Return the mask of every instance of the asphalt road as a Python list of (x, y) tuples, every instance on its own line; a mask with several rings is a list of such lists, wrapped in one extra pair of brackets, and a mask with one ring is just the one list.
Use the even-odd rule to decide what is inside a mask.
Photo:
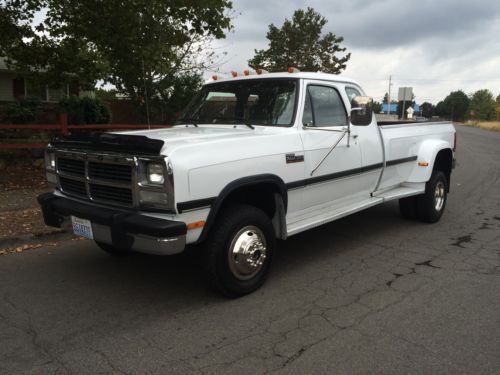
[(379, 373), (476, 374), (500, 374), (500, 134), (471, 128), (459, 127), (458, 166), (452, 176), (452, 190), (445, 215), (439, 223), (431, 225), (403, 220), (399, 217), (397, 203), (386, 204), (296, 236), (281, 244), (269, 279), (261, 291), (237, 300), (227, 300), (212, 293), (206, 286), (195, 265), (196, 256), (156, 257), (137, 255), (116, 260), (101, 252), (89, 241), (68, 241), (61, 246), (0, 257), (0, 373), (62, 374), (67, 373), (258, 374), (272, 372), (283, 374)]

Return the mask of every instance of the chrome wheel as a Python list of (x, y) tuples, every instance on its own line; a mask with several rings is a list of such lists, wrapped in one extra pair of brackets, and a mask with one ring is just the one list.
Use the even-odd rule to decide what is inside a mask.
[(445, 188), (445, 184), (441, 181), (439, 181), (436, 185), (434, 195), (434, 204), (435, 210), (439, 212), (443, 207), (445, 200), (445, 193), (446, 195)]
[(228, 263), (232, 274), (237, 278), (241, 280), (246, 280), (250, 279), (260, 271), (265, 261), (267, 254), (266, 240), (262, 231), (258, 228), (254, 226), (246, 226), (238, 231), (231, 242), (228, 254)]

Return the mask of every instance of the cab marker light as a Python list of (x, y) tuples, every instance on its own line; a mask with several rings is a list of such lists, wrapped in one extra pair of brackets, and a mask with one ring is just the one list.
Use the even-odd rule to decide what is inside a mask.
[(218, 76), (216, 75), (212, 75), (212, 79), (215, 81), (218, 80)]
[(422, 167), (426, 167), (430, 164), (427, 162), (419, 162), (418, 165)]
[(239, 74), (235, 71), (231, 71), (231, 72), (232, 77), (237, 77), (238, 75)]
[(300, 71), (300, 70), (294, 67), (289, 67), (288, 69), (288, 73), (299, 73)]
[(265, 74), (270, 73), (266, 70), (262, 69), (256, 69), (256, 73), (259, 75), (261, 74)]
[(204, 221), (198, 221), (196, 222), (195, 222), (187, 224), (187, 230), (190, 230), (200, 228), (204, 226), (206, 222)]
[(251, 71), (247, 69), (243, 71), (244, 76), (248, 76), (253, 74), (255, 73)]

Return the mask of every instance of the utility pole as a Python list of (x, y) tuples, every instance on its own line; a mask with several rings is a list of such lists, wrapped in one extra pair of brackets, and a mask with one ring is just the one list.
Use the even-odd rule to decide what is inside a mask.
[(405, 113), (406, 97), (406, 87), (404, 88), (404, 92), (403, 96), (404, 95), (402, 108), (401, 113), (401, 119), (404, 120), (405, 118), (405, 114), (403, 113)]
[(390, 74), (389, 79), (388, 97), (387, 102), (387, 115), (391, 114), (390, 113), (391, 95), (391, 90), (392, 82), (391, 84), (392, 77)]

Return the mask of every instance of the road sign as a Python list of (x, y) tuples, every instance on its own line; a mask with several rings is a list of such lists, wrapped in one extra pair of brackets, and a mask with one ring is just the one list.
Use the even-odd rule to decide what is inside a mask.
[(398, 101), (411, 101), (413, 96), (413, 88), (411, 87), (400, 87), (398, 91)]

